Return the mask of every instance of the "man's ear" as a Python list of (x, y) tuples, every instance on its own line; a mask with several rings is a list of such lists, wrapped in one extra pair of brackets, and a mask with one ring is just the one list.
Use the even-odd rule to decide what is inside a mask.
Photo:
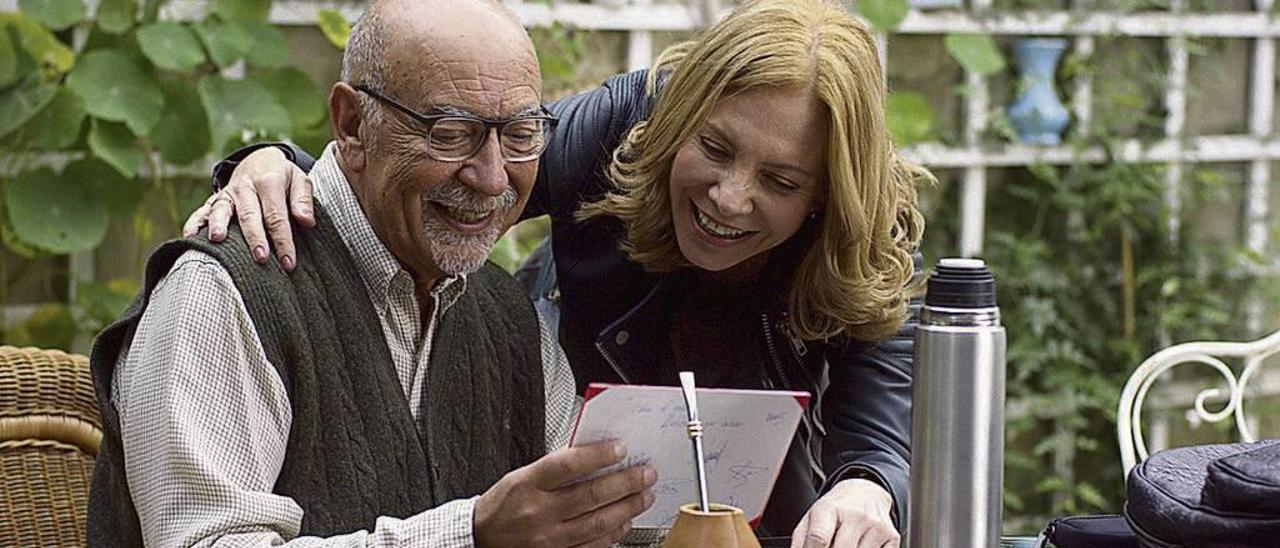
[(360, 134), (360, 128), (363, 116), (358, 99), (360, 92), (345, 82), (337, 82), (332, 87), (329, 99), (332, 131), (338, 152), (341, 156), (345, 167), (355, 172), (361, 172), (365, 166), (366, 148)]

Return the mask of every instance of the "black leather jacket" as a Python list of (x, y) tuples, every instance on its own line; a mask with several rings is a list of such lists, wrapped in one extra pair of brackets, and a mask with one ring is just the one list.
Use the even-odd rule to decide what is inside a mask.
[[(617, 248), (625, 233), (620, 222), (610, 217), (580, 223), (572, 217), (580, 205), (603, 195), (611, 187), (605, 172), (611, 154), (631, 127), (647, 116), (650, 102), (644, 91), (645, 70), (612, 77), (599, 88), (547, 105), (560, 120), (539, 168), (537, 180), (523, 217), (551, 216), (554, 276), (542, 275), (531, 296), (539, 305), (553, 304), (564, 319), (559, 326), (560, 339), (581, 390), (589, 382), (661, 383), (657, 365), (672, 358), (665, 319), (672, 276), (646, 272)], [(793, 444), (762, 521), (763, 534), (788, 535), (815, 499), (838, 481), (862, 476), (886, 487), (893, 497), (895, 526), (905, 528), (908, 488), (913, 342), (918, 301), (912, 303), (912, 320), (890, 339), (876, 343), (852, 340), (800, 341), (789, 332), (784, 305), (768, 298), (785, 295), (788, 249), (783, 244), (760, 292), (758, 329), (744, 335), (744, 344), (753, 344), (767, 378), (760, 379), (760, 386), (811, 391), (816, 397)], [(248, 152), (244, 148), (215, 169), (215, 177), (226, 179), (236, 161)], [(309, 170), (312, 158), (294, 148), (295, 162)]]
[[(600, 88), (555, 102), (548, 107), (561, 121), (543, 159), (524, 217), (552, 216), (552, 244), (558, 293), (544, 283), (534, 299), (556, 298), (564, 319), (560, 326), (561, 342), (581, 387), (588, 382), (655, 383), (656, 365), (671, 358), (665, 312), (672, 276), (646, 272), (617, 248), (625, 233), (620, 222), (611, 218), (578, 223), (572, 216), (581, 204), (601, 197), (612, 186), (604, 174), (611, 154), (631, 127), (648, 116), (649, 102), (644, 90), (645, 70), (609, 78)], [(793, 446), (762, 523), (773, 534), (788, 534), (814, 499), (840, 479), (860, 476), (875, 480), (889, 490), (895, 502), (896, 526), (904, 528), (908, 483), (914, 319), (895, 336), (877, 344), (848, 340), (820, 342), (802, 342), (789, 333), (784, 306), (766, 298), (760, 300), (758, 329), (744, 336), (744, 343), (757, 345), (761, 369), (768, 373), (763, 385), (820, 393)], [(785, 295), (788, 250), (783, 249), (761, 292), (769, 296)]]

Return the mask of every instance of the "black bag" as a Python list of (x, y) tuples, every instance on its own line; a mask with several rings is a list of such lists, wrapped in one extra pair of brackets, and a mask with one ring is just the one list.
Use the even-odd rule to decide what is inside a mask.
[(1144, 547), (1168, 548), (1187, 547), (1206, 548), (1280, 545), (1280, 439), (1260, 442), (1186, 447), (1159, 452), (1134, 468), (1128, 478), (1125, 517)]
[(1087, 515), (1056, 518), (1051, 520), (1041, 535), (1037, 546), (1051, 546), (1059, 548), (1139, 548), (1138, 539), (1128, 525), (1122, 515)]

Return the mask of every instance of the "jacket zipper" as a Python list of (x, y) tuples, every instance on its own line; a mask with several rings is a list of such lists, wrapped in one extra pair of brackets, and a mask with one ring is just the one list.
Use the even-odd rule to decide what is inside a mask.
[(791, 385), (782, 365), (781, 360), (775, 345), (767, 313), (761, 315), (762, 326), (764, 330), (766, 346), (776, 373), (777, 373), (785, 389), (791, 389)]
[(623, 372), (603, 342), (597, 341), (596, 340), (595, 345), (605, 360), (624, 383), (631, 384), (632, 380), (625, 374)]
[(793, 353), (798, 361), (803, 362), (803, 357), (807, 354), (808, 350), (807, 346), (796, 336), (790, 327), (790, 323), (786, 321), (778, 323), (778, 328), (788, 340), (791, 346)]

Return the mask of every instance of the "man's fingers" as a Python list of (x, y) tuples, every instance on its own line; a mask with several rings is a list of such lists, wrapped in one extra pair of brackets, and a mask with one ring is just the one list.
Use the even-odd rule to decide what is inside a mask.
[(308, 228), (314, 227), (316, 223), (314, 214), (313, 195), (313, 182), (300, 168), (291, 164), (289, 196), (290, 209), (294, 218), (301, 225)]
[(803, 541), (802, 548), (829, 548), (832, 544), (838, 523), (838, 516), (835, 510), (828, 505), (818, 502), (812, 507), (807, 515), (808, 527), (802, 536), (796, 537)]
[(592, 511), (634, 494), (640, 493), (656, 481), (656, 472), (651, 466), (643, 465), (616, 472), (605, 476), (566, 487), (561, 490), (562, 503), (558, 505), (565, 513), (565, 517), (572, 518)]
[(623, 524), (627, 524), (635, 517), (649, 508), (655, 500), (655, 495), (647, 490), (641, 493), (637, 493), (588, 513), (575, 518), (564, 523), (560, 537), (566, 539), (599, 539), (617, 531)]
[(231, 195), (239, 225), (255, 261), (261, 264), (265, 264), (269, 257), (269, 247), (262, 222), (261, 205), (255, 192), (250, 188), (240, 186), (236, 187), (228, 187), (227, 191)]
[(284, 175), (271, 173), (259, 175), (253, 179), (262, 209), (262, 217), (268, 236), (279, 260), (286, 271), (292, 271), (295, 264), (295, 256), (294, 245), (287, 206), (287, 185)]
[(574, 546), (573, 548), (607, 548), (621, 541), (631, 529), (631, 524), (629, 521), (613, 532), (599, 538), (580, 544)]
[(552, 491), (571, 481), (582, 477), (599, 469), (621, 462), (626, 453), (625, 447), (621, 442), (609, 441), (589, 445), (563, 448), (547, 455), (530, 465), (528, 469), (533, 476), (533, 485), (545, 491)]

